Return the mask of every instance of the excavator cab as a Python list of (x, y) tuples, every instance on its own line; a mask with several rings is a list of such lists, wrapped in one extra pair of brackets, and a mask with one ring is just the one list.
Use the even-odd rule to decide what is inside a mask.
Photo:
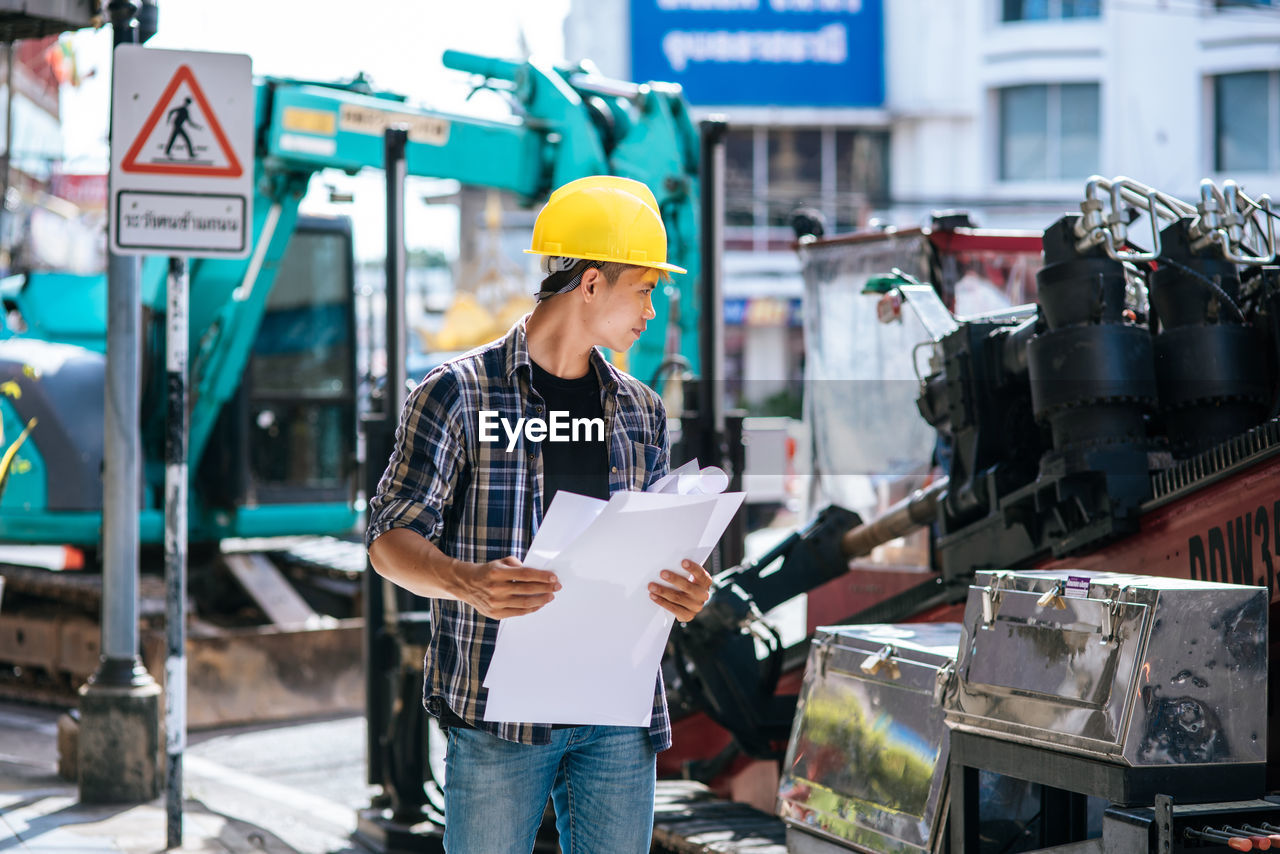
[(273, 505), (283, 513), (306, 514), (320, 505), (352, 506), (356, 490), (357, 345), (351, 222), (347, 219), (305, 216), (300, 218), (278, 270), (239, 390), (221, 414), (198, 475), (201, 494), (209, 504), (233, 507)]

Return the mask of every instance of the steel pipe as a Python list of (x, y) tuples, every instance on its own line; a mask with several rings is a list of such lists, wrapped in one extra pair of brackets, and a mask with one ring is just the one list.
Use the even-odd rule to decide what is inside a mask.
[(935, 481), (927, 487), (916, 491), (893, 505), (877, 517), (846, 532), (841, 538), (841, 550), (846, 557), (853, 558), (869, 554), (876, 546), (909, 533), (932, 522), (936, 518), (938, 502), (949, 486), (949, 479), (944, 477)]

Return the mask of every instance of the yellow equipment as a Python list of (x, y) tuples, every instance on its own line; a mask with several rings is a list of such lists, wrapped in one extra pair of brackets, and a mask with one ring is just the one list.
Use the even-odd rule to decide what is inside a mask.
[(530, 294), (525, 271), (508, 259), (501, 245), (502, 207), (499, 192), (491, 190), (488, 195), (485, 211), (485, 243), (480, 254), (480, 262), (474, 269), (463, 272), (458, 278), (457, 293), (443, 317), (439, 332), (434, 332), (419, 323), (415, 328), (426, 352), (447, 352), (471, 349), (501, 336), (517, 321), (533, 308), (534, 302)]

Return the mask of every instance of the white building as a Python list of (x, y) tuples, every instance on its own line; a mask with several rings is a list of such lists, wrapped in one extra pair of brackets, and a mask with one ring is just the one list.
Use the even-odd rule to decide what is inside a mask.
[(1129, 176), (1194, 202), (1200, 179), (1232, 177), (1256, 193), (1280, 191), (1280, 4), (1173, 0), (985, 0), (956, 3), (934, 0), (890, 0), (886, 31), (888, 103), (891, 114), (891, 193), (901, 212), (945, 204), (972, 208), (984, 224), (1040, 227), (1081, 198), (1084, 178), (1093, 173)]
[[(660, 11), (720, 13), (737, 22), (749, 8), (764, 16), (780, 9), (855, 10), (882, 3), (884, 103), (855, 107), (805, 106), (802, 92), (785, 104), (700, 103), (690, 95), (695, 115), (725, 112), (731, 124), (727, 186), (730, 246), (780, 249), (790, 237), (785, 220), (798, 200), (820, 208), (837, 230), (848, 230), (873, 214), (902, 223), (920, 223), (932, 208), (967, 207), (981, 224), (1040, 228), (1080, 199), (1086, 176), (1124, 174), (1193, 201), (1200, 179), (1232, 177), (1254, 193), (1280, 192), (1280, 0), (864, 0), (573, 0), (566, 24), (566, 53), (571, 61), (590, 56), (606, 75), (634, 80), (632, 16), (651, 18)], [(858, 84), (836, 72), (823, 82), (833, 91)]]

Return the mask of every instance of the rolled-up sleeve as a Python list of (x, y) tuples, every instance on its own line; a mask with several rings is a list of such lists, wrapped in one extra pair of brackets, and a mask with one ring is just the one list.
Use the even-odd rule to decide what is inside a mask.
[(465, 447), (461, 430), (461, 395), (456, 375), (445, 365), (430, 373), (407, 399), (396, 434), (395, 444), (386, 469), (370, 502), (365, 535), (366, 546), (390, 529), (400, 527), (408, 528), (437, 543), (442, 533), (446, 508), (451, 504), (465, 457)]

